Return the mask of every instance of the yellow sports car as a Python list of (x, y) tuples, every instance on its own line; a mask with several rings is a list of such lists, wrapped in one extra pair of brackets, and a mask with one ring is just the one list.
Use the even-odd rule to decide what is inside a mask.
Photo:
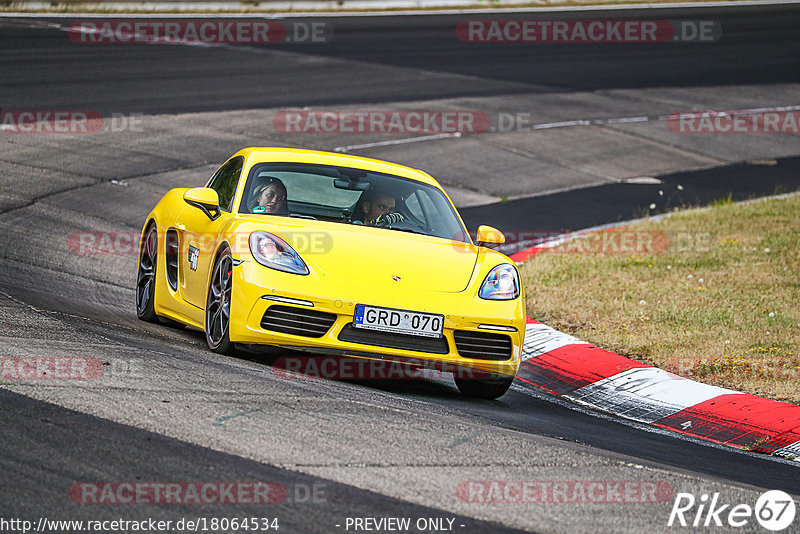
[(238, 345), (261, 345), (398, 363), (407, 366), (452, 371), (458, 388), (466, 395), (493, 399), (505, 394), (518, 370), (525, 329), (525, 313), (520, 279), (513, 260), (487, 246), (504, 242), (504, 235), (492, 227), (480, 226), (474, 244), (456, 210), (441, 186), (425, 172), (396, 164), (343, 154), (283, 148), (247, 148), (235, 154), (213, 175), (205, 187), (171, 189), (146, 218), (140, 240), (136, 300), (138, 317), (144, 321), (172, 320), (203, 330), (211, 351), (228, 354)]

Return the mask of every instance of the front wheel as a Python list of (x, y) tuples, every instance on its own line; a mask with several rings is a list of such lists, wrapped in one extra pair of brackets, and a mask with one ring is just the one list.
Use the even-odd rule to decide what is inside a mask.
[(513, 382), (514, 376), (491, 374), (484, 378), (464, 377), (455, 377), (455, 382), (460, 392), (466, 396), (482, 399), (496, 399), (505, 394)]
[(207, 343), (211, 351), (222, 354), (231, 354), (234, 350), (234, 345), (230, 340), (229, 334), (230, 320), (230, 302), (232, 290), (232, 268), (233, 264), (230, 250), (226, 247), (219, 254), (213, 270), (207, 298), (205, 324), (205, 330)]
[(139, 263), (137, 275), (136, 300), (137, 317), (141, 320), (154, 323), (159, 322), (154, 308), (158, 254), (158, 234), (156, 224), (152, 222), (142, 240), (140, 246)]

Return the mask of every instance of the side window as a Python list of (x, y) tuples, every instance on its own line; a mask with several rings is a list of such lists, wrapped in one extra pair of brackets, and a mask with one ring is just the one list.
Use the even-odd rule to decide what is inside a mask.
[(233, 200), (244, 163), (244, 158), (240, 156), (230, 160), (217, 171), (210, 181), (208, 187), (217, 191), (220, 201), (220, 208), (224, 211), (230, 212), (232, 209)]

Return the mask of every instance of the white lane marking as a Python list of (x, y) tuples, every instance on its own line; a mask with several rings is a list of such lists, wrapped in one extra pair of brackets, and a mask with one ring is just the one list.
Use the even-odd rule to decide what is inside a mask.
[(549, 129), (563, 127), (613, 124), (647, 122), (653, 120), (666, 120), (668, 116), (636, 116), (634, 117), (626, 117), (606, 119), (583, 119), (550, 123), (542, 123), (533, 125), (532, 129), (536, 130), (543, 129)]
[[(581, 119), (535, 124), (530, 126), (531, 130), (543, 130), (567, 127), (601, 125), (627, 124), (662, 121), (667, 121), (671, 115), (657, 115), (655, 116), (642, 116), (620, 117), (604, 119)], [(434, 134), (426, 136), (369, 143), (336, 147), (333, 151), (340, 152), (359, 149), (394, 145), (462, 136), (462, 131), (452, 133)], [(685, 111), (679, 113), (694, 114), (699, 114), (711, 112), (722, 114), (734, 113), (738, 115), (751, 115), (772, 112), (800, 111), (800, 105), (791, 105), (789, 106), (778, 106), (755, 108), (748, 108), (736, 110), (723, 110), (719, 111), (711, 110)]]
[(623, 183), (631, 184), (652, 185), (658, 185), (663, 184), (663, 181), (657, 178), (648, 176), (639, 176), (641, 177), (628, 178), (623, 180)]
[(627, 117), (615, 119), (608, 119), (607, 122), (609, 124), (624, 123), (647, 122), (650, 118), (646, 116), (637, 116), (635, 117)]
[(591, 125), (593, 121), (587, 120), (572, 120), (570, 121), (565, 121), (549, 123), (542, 123), (533, 125), (531, 128), (535, 130), (540, 129), (547, 129), (563, 127), (576, 126), (582, 126)]
[(642, 422), (649, 423), (722, 395), (743, 393), (689, 380), (657, 368), (652, 367), (631, 369), (583, 387), (567, 395), (571, 400)]
[(463, 133), (459, 132), (433, 134), (424, 136), (375, 142), (356, 145), (349, 145), (337, 147), (333, 150), (336, 152), (346, 152), (359, 149), (403, 144), (433, 140), (446, 138), (461, 137)]
[[(638, 123), (656, 121), (665, 121), (674, 114), (669, 115), (639, 116), (600, 119), (581, 119), (557, 122), (536, 124), (532, 126), (533, 130), (547, 129), (576, 126), (604, 125)], [(786, 106), (776, 106), (756, 108), (749, 108), (734, 110), (699, 110), (681, 111), (675, 113), (688, 114), (699, 114), (712, 112), (724, 115), (731, 113), (739, 115), (752, 115), (773, 112), (783, 112), (800, 110), (800, 105), (788, 105)]]
[(543, 324), (527, 324), (526, 329), (525, 340), (523, 345), (521, 357), (523, 361), (533, 358), (568, 345), (577, 345), (581, 344), (588, 345), (589, 343), (559, 331), (553, 328)]

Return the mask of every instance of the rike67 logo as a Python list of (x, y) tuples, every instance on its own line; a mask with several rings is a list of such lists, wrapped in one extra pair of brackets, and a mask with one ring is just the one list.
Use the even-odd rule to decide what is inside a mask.
[(776, 532), (785, 530), (793, 524), (796, 513), (796, 504), (790, 495), (780, 490), (770, 490), (760, 495), (754, 506), (745, 503), (733, 504), (721, 502), (719, 492), (712, 495), (702, 494), (698, 500), (693, 494), (681, 492), (676, 495), (667, 525), (668, 526), (692, 527), (692, 532), (700, 528), (729, 526), (734, 527), (743, 527), (751, 522), (753, 518), (765, 529)]

